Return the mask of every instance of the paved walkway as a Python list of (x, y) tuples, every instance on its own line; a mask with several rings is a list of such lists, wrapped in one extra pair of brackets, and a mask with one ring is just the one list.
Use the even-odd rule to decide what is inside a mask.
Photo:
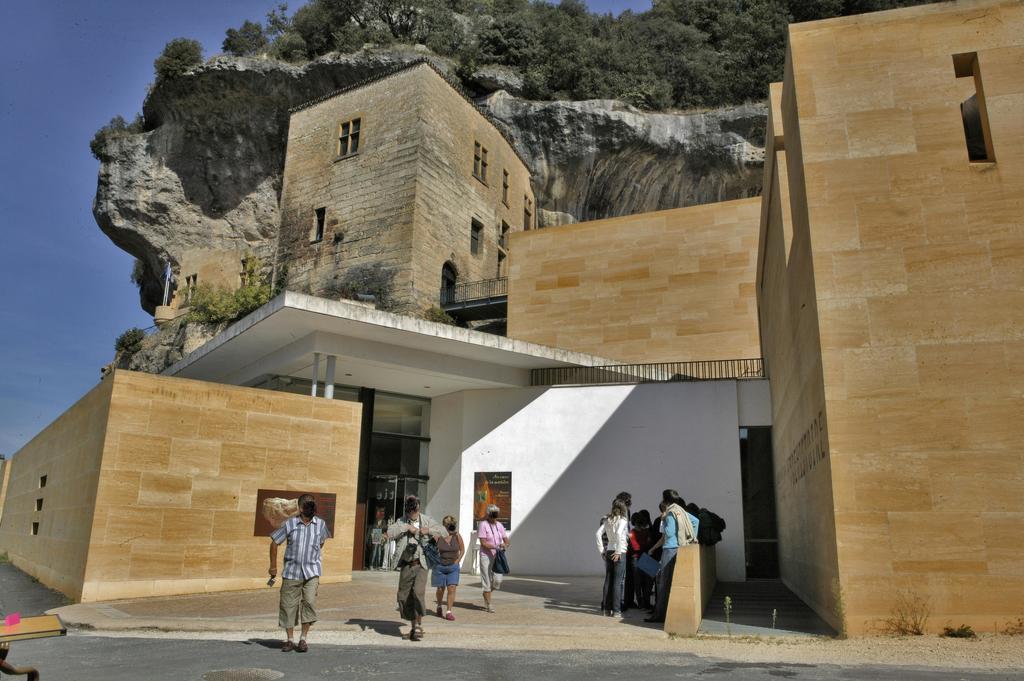
[[(631, 647), (646, 641), (664, 641), (668, 638), (657, 625), (643, 623), (646, 612), (630, 611), (622, 621), (602, 616), (598, 607), (602, 579), (598, 577), (509, 577), (494, 596), (495, 614), (484, 610), (478, 577), (464, 575), (457, 599), (454, 622), (443, 621), (430, 613), (424, 625), (433, 641), (455, 645), (471, 645), (474, 640), (486, 648), (486, 641), (496, 636), (547, 649), (574, 639), (584, 648)], [(70, 625), (102, 631), (154, 630), (208, 632), (276, 632), (278, 589), (268, 588), (263, 590), (128, 600), (66, 606), (53, 610)], [(397, 639), (407, 635), (409, 629), (396, 612), (397, 573), (389, 572), (354, 572), (352, 583), (321, 585), (317, 603), (317, 631), (374, 633), (378, 637)], [(434, 590), (427, 587), (428, 602), (434, 602)], [(631, 635), (623, 639), (626, 629)]]

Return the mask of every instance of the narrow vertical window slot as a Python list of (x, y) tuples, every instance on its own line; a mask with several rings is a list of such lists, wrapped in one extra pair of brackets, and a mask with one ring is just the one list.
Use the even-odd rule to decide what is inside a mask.
[(987, 108), (977, 54), (976, 52), (953, 55), (954, 70), (957, 78), (968, 82), (971, 93), (961, 104), (960, 109), (969, 161), (974, 162), (991, 163), (996, 161), (989, 123)]
[(326, 215), (326, 207), (316, 208), (315, 210), (313, 235), (312, 236), (311, 241), (315, 243), (321, 242), (324, 238), (324, 234)]

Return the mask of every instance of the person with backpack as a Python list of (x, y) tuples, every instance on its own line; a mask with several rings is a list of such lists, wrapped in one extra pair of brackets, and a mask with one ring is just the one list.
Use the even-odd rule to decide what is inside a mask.
[(447, 532), (438, 524), (420, 512), (420, 500), (414, 495), (409, 495), (404, 502), (404, 514), (387, 529), (388, 538), (396, 540), (396, 569), (400, 571), (397, 598), (402, 618), (411, 622), (410, 641), (419, 641), (423, 638), (422, 618), (425, 613), (425, 593), (428, 570), (431, 566), (427, 557), (427, 551), (432, 549), (432, 553), (436, 553), (436, 548), (428, 546), (439, 538), (446, 536)]

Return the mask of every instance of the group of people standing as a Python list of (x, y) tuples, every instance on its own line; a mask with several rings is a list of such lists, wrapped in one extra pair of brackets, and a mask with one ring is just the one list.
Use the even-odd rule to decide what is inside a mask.
[[(596, 533), (597, 548), (606, 564), (601, 607), (604, 615), (621, 618), (624, 610), (638, 608), (649, 612), (645, 622), (664, 622), (667, 609), (676, 555), (680, 546), (697, 542), (696, 519), (686, 511), (684, 501), (674, 489), (663, 490), (659, 517), (654, 522), (646, 509), (631, 514), (632, 495), (627, 492), (620, 492), (613, 501), (609, 513), (602, 518)], [(655, 573), (653, 567), (656, 560), (658, 566)]]
[[(597, 546), (606, 566), (601, 608), (607, 616), (620, 617), (628, 607), (648, 610), (647, 622), (664, 622), (678, 548), (697, 541), (698, 518), (688, 512), (685, 502), (674, 489), (663, 491), (659, 517), (653, 521), (647, 509), (630, 514), (632, 498), (628, 492), (619, 492), (596, 532)], [(404, 514), (386, 527), (386, 539), (395, 542), (395, 565), (399, 573), (397, 607), (403, 619), (411, 622), (410, 641), (421, 641), (423, 634), (422, 620), (426, 612), (426, 588), (428, 571), (435, 591), (437, 617), (454, 621), (453, 609), (466, 546), (454, 516), (447, 515), (440, 524), (420, 512), (420, 500), (411, 494), (404, 501)], [(282, 651), (308, 651), (306, 637), (311, 626), (317, 619), (315, 604), (321, 572), (321, 550), (330, 533), (324, 521), (316, 515), (315, 497), (304, 493), (298, 500), (300, 514), (288, 520), (270, 536), (270, 586), (277, 579), (278, 546), (287, 541), (279, 608), (279, 623), (288, 636)], [(508, 531), (498, 519), (501, 510), (493, 504), (487, 507), (486, 516), (476, 528), (480, 547), (480, 578), (486, 612), (494, 613), (492, 594), (500, 587), (502, 574), (508, 571), (504, 553), (510, 546)], [(295, 626), (302, 625), (299, 642), (293, 642)], [(704, 517), (707, 509), (694, 509)]]

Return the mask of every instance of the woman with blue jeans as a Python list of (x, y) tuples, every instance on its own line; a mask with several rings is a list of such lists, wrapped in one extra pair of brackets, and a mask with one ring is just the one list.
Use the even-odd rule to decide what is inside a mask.
[[(621, 609), (628, 542), (628, 511), (626, 506), (619, 498), (613, 501), (611, 511), (604, 519), (596, 534), (597, 546), (604, 559), (606, 568), (602, 600), (602, 609), (604, 614), (621, 619)], [(607, 540), (606, 547), (603, 539)]]
[[(456, 591), (459, 582), (461, 561), (465, 551), (463, 540), (457, 530), (457, 521), (453, 516), (449, 515), (443, 519), (442, 523), (448, 533), (447, 537), (438, 538), (436, 542), (441, 563), (433, 567), (432, 584), (436, 589), (437, 615), (451, 621), (455, 619), (452, 610), (454, 606)], [(447, 589), (447, 613), (443, 614), (442, 602)]]

